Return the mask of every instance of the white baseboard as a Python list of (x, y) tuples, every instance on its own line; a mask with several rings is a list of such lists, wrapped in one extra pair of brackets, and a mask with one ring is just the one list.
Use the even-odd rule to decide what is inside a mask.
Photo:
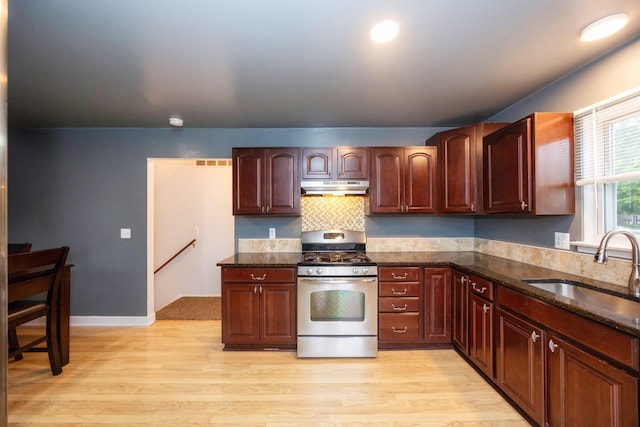
[(70, 326), (120, 326), (124, 327), (129, 326), (149, 326), (155, 322), (155, 312), (148, 316), (70, 316)]

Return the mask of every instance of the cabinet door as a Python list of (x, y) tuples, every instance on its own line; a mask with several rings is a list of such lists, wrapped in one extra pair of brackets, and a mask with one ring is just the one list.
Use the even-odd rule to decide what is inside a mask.
[(425, 268), (424, 321), (424, 341), (430, 343), (451, 343), (451, 273), (449, 268)]
[(266, 205), (264, 213), (273, 214), (288, 214), (299, 215), (300, 211), (300, 197), (301, 192), (299, 174), (299, 150), (296, 148), (283, 148), (281, 149), (268, 149), (266, 155), (265, 192)]
[(332, 178), (333, 162), (333, 149), (330, 147), (324, 147), (320, 148), (302, 148), (302, 179), (328, 179)]
[(250, 285), (246, 284), (238, 285), (231, 285), (223, 284), (222, 287), (222, 342), (226, 344), (251, 344), (258, 343), (260, 339), (259, 289), (259, 285)]
[(516, 122), (489, 135), (484, 138), (484, 195), (485, 211), (490, 212), (532, 212), (532, 200), (531, 175), (532, 171), (531, 156), (531, 118)]
[(369, 180), (369, 148), (365, 147), (338, 147), (336, 151), (336, 169), (337, 179), (341, 180), (348, 179)]
[(468, 288), (468, 277), (460, 272), (454, 271), (452, 275), (452, 341), (455, 346), (465, 354), (468, 354)]
[(474, 364), (492, 378), (494, 373), (493, 366), (493, 304), (475, 295), (469, 295), (469, 357)]
[(544, 420), (544, 365), (543, 360), (545, 339), (542, 329), (533, 325), (526, 321), (501, 310), (496, 311), (496, 379), (499, 386), (523, 410), (541, 426)]
[(404, 197), (404, 213), (431, 213), (436, 211), (436, 194), (437, 178), (436, 173), (437, 147), (405, 148)]
[(567, 343), (555, 336), (549, 336), (547, 351), (548, 375), (548, 416), (547, 425), (556, 427), (575, 426), (606, 426), (616, 427), (637, 426), (639, 422), (638, 415), (638, 379), (590, 354)]
[(402, 148), (372, 148), (372, 179), (370, 185), (370, 213), (402, 213), (404, 205), (404, 195), (403, 152)]
[(263, 181), (265, 166), (264, 149), (233, 149), (233, 214), (238, 215), (259, 214), (263, 213), (264, 199), (264, 194)]
[(260, 321), (260, 339), (263, 344), (273, 345), (284, 344), (296, 344), (296, 297), (294, 284), (284, 284), (278, 285), (272, 284), (260, 285), (260, 308), (261, 312)]
[(468, 126), (454, 130), (442, 132), (438, 139), (439, 170), (441, 181), (441, 211), (449, 213), (469, 213), (476, 212), (477, 208), (476, 194), (477, 182), (476, 159), (476, 126)]

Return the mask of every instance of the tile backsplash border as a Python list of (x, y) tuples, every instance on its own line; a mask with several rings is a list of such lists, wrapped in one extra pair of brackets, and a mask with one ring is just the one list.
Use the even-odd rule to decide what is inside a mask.
[[(607, 264), (602, 265), (593, 262), (593, 255), (570, 251), (547, 248), (501, 241), (470, 237), (456, 238), (371, 238), (367, 238), (367, 250), (371, 252), (397, 252), (474, 251), (532, 265), (543, 266), (550, 269), (626, 287), (631, 266), (629, 260), (610, 258)], [(238, 239), (238, 252), (301, 252), (301, 239)]]

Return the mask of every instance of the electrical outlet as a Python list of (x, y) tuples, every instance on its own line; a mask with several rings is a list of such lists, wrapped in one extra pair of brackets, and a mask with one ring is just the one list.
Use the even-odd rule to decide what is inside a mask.
[(276, 228), (269, 228), (269, 239), (275, 239), (276, 237)]
[(569, 250), (570, 248), (570, 233), (555, 232), (555, 248)]

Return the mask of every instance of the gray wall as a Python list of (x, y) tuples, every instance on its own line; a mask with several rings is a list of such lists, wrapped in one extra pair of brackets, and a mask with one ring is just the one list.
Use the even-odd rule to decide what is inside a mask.
[[(394, 145), (423, 145), (425, 140), (441, 128), (325, 128), (303, 129), (82, 129), (8, 130), (8, 235), (10, 241), (32, 241), (35, 248), (66, 244), (71, 247), (70, 262), (76, 265), (73, 270), (72, 315), (146, 316), (146, 178), (147, 158), (230, 157), (232, 146), (273, 146), (350, 145), (371, 146)], [(640, 84), (640, 37), (625, 46), (525, 99), (488, 120), (516, 120), (534, 111), (572, 111)], [(383, 217), (368, 218), (366, 226), (371, 237), (416, 235), (425, 236), (476, 236), (552, 247), (553, 231), (571, 231), (573, 239), (577, 222), (571, 217), (520, 218), (516, 217), (442, 217), (426, 215), (413, 218)], [(280, 238), (299, 236), (300, 219), (236, 218), (236, 237), (264, 237), (270, 223), (277, 226)], [(123, 227), (132, 229), (132, 240), (120, 240), (118, 230)]]

